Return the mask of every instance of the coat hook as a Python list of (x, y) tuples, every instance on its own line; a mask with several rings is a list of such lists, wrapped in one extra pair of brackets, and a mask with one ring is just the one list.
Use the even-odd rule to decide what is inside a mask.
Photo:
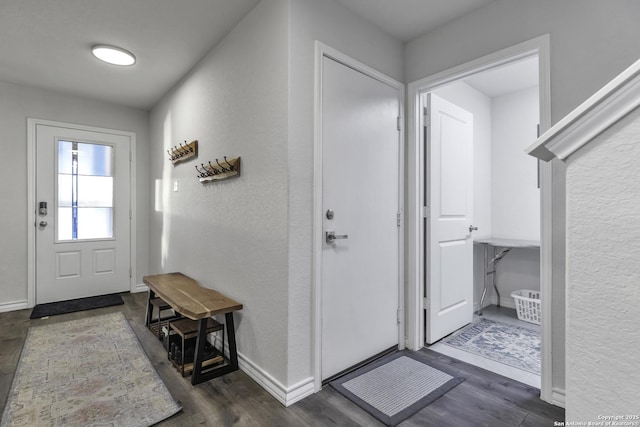
[(213, 166), (209, 160), (209, 168), (212, 172), (212, 175), (218, 175), (216, 174), (220, 173), (217, 168), (214, 165)]
[(217, 164), (221, 169), (223, 173), (228, 171), (227, 170), (227, 169), (220, 164), (217, 158), (216, 161)]
[(188, 144), (186, 139), (185, 141), (184, 139), (185, 148), (184, 146), (185, 154), (192, 153), (194, 150), (193, 146)]
[(224, 156), (224, 162), (229, 166), (229, 170), (231, 171), (235, 170), (234, 169), (233, 165), (230, 164), (227, 159), (227, 156)]
[(200, 175), (200, 181), (204, 183), (204, 182), (224, 180), (236, 176), (240, 175), (240, 157), (228, 159), (225, 155), (222, 162), (217, 158), (213, 161), (209, 160), (207, 166), (202, 162), (200, 167), (196, 166), (196, 169)]
[(174, 146), (168, 150), (169, 158), (174, 164), (184, 160), (188, 159), (197, 155), (197, 140), (195, 140), (190, 143), (188, 143), (186, 139), (184, 142), (180, 142), (179, 144)]

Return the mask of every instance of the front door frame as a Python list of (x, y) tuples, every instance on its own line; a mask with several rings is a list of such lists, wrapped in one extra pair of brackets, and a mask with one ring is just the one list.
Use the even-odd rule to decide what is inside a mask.
[(132, 132), (95, 127), (34, 118), (27, 118), (27, 221), (28, 225), (27, 230), (28, 249), (27, 258), (27, 304), (28, 308), (34, 307), (36, 299), (36, 223), (37, 216), (36, 207), (36, 127), (40, 125), (74, 129), (78, 130), (111, 134), (128, 137), (130, 142), (130, 186), (129, 190), (130, 204), (130, 263), (131, 267), (130, 278), (130, 291), (135, 293), (136, 289), (136, 193), (135, 155), (136, 151), (136, 134)]
[[(550, 94), (550, 38), (547, 34), (488, 55), (408, 84), (408, 145), (407, 186), (408, 190), (407, 223), (407, 347), (413, 350), (421, 349), (424, 344), (424, 304), (423, 279), (425, 274), (422, 261), (424, 257), (423, 202), (420, 182), (424, 182), (422, 149), (419, 145), (422, 139), (423, 119), (421, 112), (421, 95), (436, 88), (489, 69), (535, 55), (539, 57), (539, 78), (540, 134), (551, 127)], [(550, 164), (542, 163), (540, 176), (541, 192), (541, 231), (540, 276), (542, 323), (541, 346), (541, 399), (555, 404), (552, 394), (551, 302), (552, 288), (552, 170)]]
[(312, 352), (313, 358), (312, 363), (314, 378), (314, 390), (319, 391), (322, 387), (322, 373), (321, 369), (322, 355), (322, 321), (321, 317), (322, 309), (322, 246), (323, 242), (322, 197), (323, 193), (322, 130), (322, 70), (323, 58), (327, 57), (399, 90), (400, 119), (398, 124), (401, 129), (399, 137), (400, 150), (398, 211), (400, 215), (399, 242), (398, 313), (398, 343), (399, 349), (404, 349), (405, 345), (404, 286), (404, 268), (405, 264), (404, 253), (405, 242), (404, 235), (404, 190), (405, 136), (401, 125), (404, 121), (404, 84), (397, 81), (338, 51), (316, 40), (315, 44), (314, 121), (314, 167), (313, 190), (313, 238), (312, 314), (313, 348)]

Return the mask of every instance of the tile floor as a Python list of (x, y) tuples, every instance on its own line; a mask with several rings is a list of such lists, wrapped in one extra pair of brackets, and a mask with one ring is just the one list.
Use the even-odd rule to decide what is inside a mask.
[[(485, 369), (512, 379), (536, 388), (540, 388), (540, 376), (529, 372), (496, 362), (478, 355), (454, 348), (438, 342), (430, 346), (426, 346), (431, 350)], [(500, 322), (515, 325), (521, 327), (540, 331), (540, 326), (531, 323), (518, 320), (516, 310), (504, 307), (499, 307), (492, 305), (487, 307), (483, 311), (483, 317)], [(474, 316), (474, 321), (480, 318), (477, 313)]]

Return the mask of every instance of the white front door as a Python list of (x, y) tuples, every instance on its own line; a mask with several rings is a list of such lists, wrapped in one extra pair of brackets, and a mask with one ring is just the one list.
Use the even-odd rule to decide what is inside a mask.
[(131, 141), (128, 135), (37, 123), (35, 127), (36, 177), (36, 304), (126, 291), (130, 289), (130, 157)]
[(473, 223), (473, 115), (463, 109), (432, 94), (427, 94), (427, 108), (426, 129), (427, 141), (426, 176), (429, 182), (425, 183), (428, 217), (427, 224), (426, 255), (427, 259), (425, 272), (426, 282), (426, 342), (431, 344), (471, 322), (473, 318), (473, 245), (471, 228)]
[[(333, 60), (323, 56), (322, 85), (322, 213), (323, 221), (321, 319), (321, 368), (323, 380), (390, 348), (398, 345), (399, 339), (397, 312), (399, 304), (399, 241), (400, 135), (397, 124), (400, 111), (400, 90)], [(328, 237), (331, 233), (335, 233), (335, 239)]]

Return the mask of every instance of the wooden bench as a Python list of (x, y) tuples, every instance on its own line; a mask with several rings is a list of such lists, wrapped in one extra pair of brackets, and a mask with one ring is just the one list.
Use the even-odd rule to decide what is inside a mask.
[[(242, 304), (212, 289), (204, 288), (191, 278), (180, 272), (143, 276), (143, 281), (149, 288), (148, 311), (146, 322), (149, 327), (150, 318), (149, 314), (153, 308), (151, 301), (158, 296), (178, 313), (190, 319), (198, 322), (198, 327), (191, 383), (195, 385), (213, 378), (238, 370), (238, 360), (233, 319), (233, 312), (243, 308)], [(228, 340), (229, 357), (224, 364), (210, 368), (203, 367), (203, 357), (207, 331), (208, 320), (211, 316), (225, 314), (226, 335)]]

